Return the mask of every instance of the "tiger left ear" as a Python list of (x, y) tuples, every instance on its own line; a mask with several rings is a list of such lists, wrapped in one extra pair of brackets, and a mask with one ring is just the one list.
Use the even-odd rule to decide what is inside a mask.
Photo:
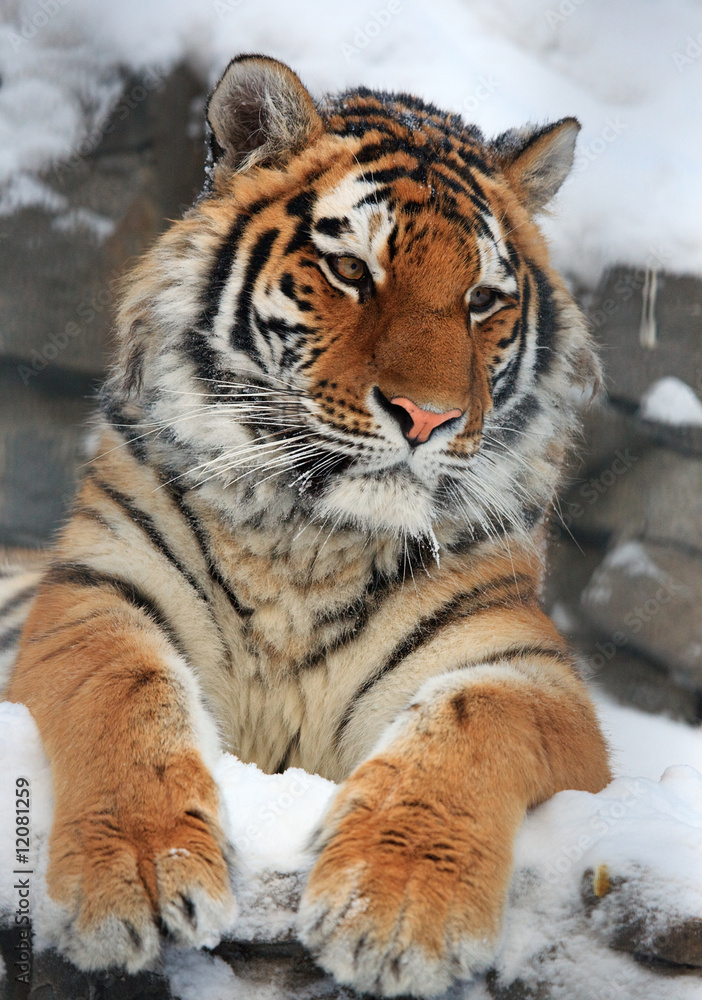
[(491, 144), (499, 165), (513, 189), (517, 192), (529, 211), (535, 213), (544, 207), (555, 195), (572, 168), (575, 146), (580, 124), (575, 118), (569, 117), (542, 128), (527, 126), (523, 129), (513, 129), (497, 137)]
[(304, 148), (322, 129), (322, 122), (311, 96), (294, 72), (286, 65), (274, 59), (259, 55), (242, 55), (231, 61), (209, 99), (206, 113), (211, 132), (211, 158), (215, 173), (245, 170), (255, 165), (272, 164), (284, 161), (288, 155)]

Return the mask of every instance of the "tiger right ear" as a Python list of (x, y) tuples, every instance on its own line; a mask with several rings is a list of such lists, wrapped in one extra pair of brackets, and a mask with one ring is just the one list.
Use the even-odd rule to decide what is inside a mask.
[(289, 154), (300, 151), (322, 131), (323, 125), (312, 98), (295, 73), (286, 65), (274, 59), (259, 55), (242, 55), (231, 61), (209, 99), (207, 107), (207, 120), (211, 130), (211, 165), (216, 173), (241, 171), (255, 165), (269, 165), (284, 161)]
[(575, 118), (569, 117), (544, 127), (532, 126), (509, 130), (496, 138), (491, 145), (499, 165), (513, 188), (517, 191), (530, 213), (540, 212), (558, 191), (573, 166), (575, 144), (581, 126)]

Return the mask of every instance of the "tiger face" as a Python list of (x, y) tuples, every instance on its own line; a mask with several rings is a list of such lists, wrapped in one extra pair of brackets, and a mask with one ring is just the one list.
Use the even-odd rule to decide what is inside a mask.
[[(126, 413), (156, 432), (143, 443), (153, 458), (166, 436), (169, 471), (193, 485), (224, 489), (237, 515), (299, 516), (340, 526), (419, 538), (441, 534), (443, 542), (530, 529), (551, 501), (570, 420), (569, 390), (596, 377), (597, 367), (580, 314), (548, 263), (544, 241), (531, 217), (556, 191), (569, 169), (578, 125), (572, 118), (542, 129), (506, 133), (489, 144), (475, 127), (414, 98), (356, 90), (316, 105), (293, 72), (271, 60), (257, 57), (231, 63), (208, 105), (213, 150), (210, 189), (191, 213), (168, 234), (142, 266), (150, 303), (134, 281), (122, 312), (124, 380), (111, 383), (110, 403), (123, 421)], [(153, 271), (162, 276), (160, 294), (153, 300)]]

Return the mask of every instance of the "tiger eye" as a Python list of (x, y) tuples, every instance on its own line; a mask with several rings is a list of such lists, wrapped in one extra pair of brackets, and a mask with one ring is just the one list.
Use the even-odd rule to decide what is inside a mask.
[(471, 291), (469, 298), (469, 307), (475, 311), (483, 311), (491, 307), (496, 302), (497, 294), (494, 289), (484, 286), (478, 286)]
[(329, 258), (329, 263), (334, 273), (345, 280), (353, 282), (358, 282), (366, 276), (367, 270), (365, 263), (358, 258), (351, 255), (337, 255)]

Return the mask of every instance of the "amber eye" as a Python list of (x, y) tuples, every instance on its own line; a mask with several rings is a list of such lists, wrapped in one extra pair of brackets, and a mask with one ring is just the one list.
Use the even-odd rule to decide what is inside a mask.
[(334, 255), (327, 258), (332, 271), (343, 280), (356, 283), (364, 279), (368, 273), (367, 268), (364, 262), (358, 258), (350, 255)]
[(493, 306), (497, 299), (497, 293), (494, 289), (484, 286), (478, 286), (471, 291), (468, 302), (471, 310), (475, 312), (480, 312), (485, 311)]

